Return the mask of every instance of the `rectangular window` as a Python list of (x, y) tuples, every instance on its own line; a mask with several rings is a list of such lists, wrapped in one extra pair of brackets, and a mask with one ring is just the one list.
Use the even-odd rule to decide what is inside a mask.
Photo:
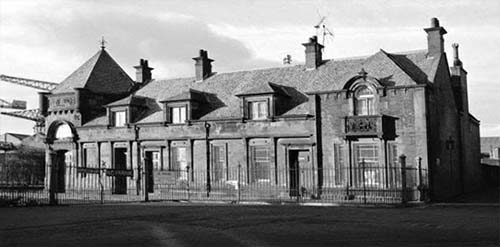
[(119, 127), (126, 126), (126, 111), (115, 111), (117, 112), (113, 112), (113, 123), (115, 127)]
[(172, 147), (172, 158), (170, 166), (170, 170), (172, 171), (176, 171), (177, 172), (177, 176), (178, 178), (183, 180), (187, 180), (187, 172), (188, 172), (187, 168), (188, 164), (187, 159), (187, 147)]
[(388, 163), (388, 167), (387, 171), (388, 175), (388, 186), (391, 188), (396, 188), (401, 186), (401, 169), (399, 163), (397, 151), (397, 144), (395, 143), (388, 143), (387, 147)]
[(175, 124), (179, 124), (187, 122), (186, 121), (186, 117), (187, 107), (185, 106), (182, 106), (178, 107), (172, 107), (170, 108), (171, 118), (171, 122)]
[(83, 167), (92, 168), (98, 168), (97, 159), (97, 153), (96, 148), (90, 148), (86, 147), (88, 148), (83, 148), (82, 153), (82, 161)]
[(211, 180), (214, 182), (223, 181), (227, 179), (227, 161), (226, 163), (227, 154), (226, 145), (214, 145), (213, 147), (212, 145), (212, 150), (211, 155), (212, 153), (211, 176)]
[(268, 117), (268, 105), (267, 101), (252, 101), (254, 102), (249, 102), (248, 109), (250, 119), (254, 120), (258, 120), (265, 119)]
[(270, 181), (271, 176), (270, 171), (271, 166), (270, 147), (266, 146), (250, 146), (251, 164), (251, 168), (250, 166), (251, 174), (250, 181), (253, 182), (266, 181)]
[(373, 187), (382, 187), (383, 185), (385, 171), (385, 167), (379, 166), (379, 148), (378, 144), (374, 143), (357, 143), (353, 145), (354, 149), (354, 161), (352, 173), (353, 175), (353, 185), (359, 187), (363, 185)]
[(338, 186), (342, 186), (346, 184), (346, 175), (347, 173), (346, 166), (343, 155), (343, 148), (341, 144), (334, 144), (334, 176), (335, 185)]

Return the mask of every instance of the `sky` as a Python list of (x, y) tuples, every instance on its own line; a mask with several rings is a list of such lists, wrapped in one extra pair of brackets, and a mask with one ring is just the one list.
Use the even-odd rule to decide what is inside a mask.
[[(106, 49), (131, 77), (135, 79), (133, 66), (138, 64), (140, 58), (148, 59), (153, 71), (153, 77), (158, 79), (194, 76), (194, 61), (199, 49), (205, 49), (213, 60), (214, 71), (223, 72), (282, 66), (282, 59), (290, 53), (293, 65), (304, 63), (304, 49), (302, 45), (312, 35), (316, 34), (314, 26), (322, 16), (326, 16), (326, 26), (334, 35), (326, 39), (323, 59), (372, 55), (380, 49), (391, 52), (427, 49), (426, 33), (422, 29), (429, 26), (431, 17), (437, 17), (448, 32), (445, 36), (445, 45), (449, 61), (452, 54), (451, 43), (460, 43), (460, 57), (468, 74), (469, 103), (471, 113), (481, 121), (481, 136), (500, 136), (500, 112), (494, 110), (500, 103), (500, 82), (495, 79), (497, 70), (495, 65), (500, 59), (500, 0), (459, 0), (451, 1), (429, 0), (400, 1), (396, 0), (348, 1), (264, 1), (231, 1), (227, 0), (207, 1), (196, 0), (168, 1), (133, 1), (123, 0), (79, 1), (73, 0), (55, 1), (0, 0), (0, 74), (50, 81), (59, 83), (100, 49), (99, 41), (103, 35), (107, 42)], [(38, 98), (36, 90), (0, 81), (0, 99), (11, 101), (15, 99), (26, 100), (29, 108), (38, 108)], [(0, 132), (32, 133), (33, 122), (0, 115)]]

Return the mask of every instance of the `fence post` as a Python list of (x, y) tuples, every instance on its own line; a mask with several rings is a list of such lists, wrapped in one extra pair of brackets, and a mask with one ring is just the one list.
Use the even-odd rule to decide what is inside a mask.
[(418, 173), (418, 179), (417, 188), (419, 191), (419, 199), (420, 201), (424, 201), (425, 199), (425, 186), (423, 181), (422, 168), (422, 159), (421, 157), (417, 157)]
[(102, 174), (104, 171), (104, 169), (100, 168), (99, 171), (99, 177), (100, 193), (100, 200), (101, 204), (104, 204), (104, 187), (102, 181)]
[(143, 169), (144, 183), (144, 201), (147, 202), (149, 201), (149, 180), (148, 167), (146, 163), (146, 160), (147, 158), (144, 153), (144, 158), (141, 160)]
[(240, 182), (241, 168), (241, 164), (242, 163), (238, 162), (238, 166), (237, 175), (238, 176), (237, 181), (237, 202), (240, 203), (241, 197), (241, 189), (240, 185), (241, 186)]
[(366, 192), (366, 187), (365, 168), (366, 170), (365, 165), (365, 160), (363, 157), (362, 162), (362, 175), (363, 191), (363, 201), (365, 205), (367, 203)]
[(406, 203), (407, 202), (406, 193), (406, 178), (407, 180), (406, 173), (406, 157), (403, 153), (399, 158), (401, 167), (401, 182), (402, 186), (401, 191), (401, 197), (402, 203)]

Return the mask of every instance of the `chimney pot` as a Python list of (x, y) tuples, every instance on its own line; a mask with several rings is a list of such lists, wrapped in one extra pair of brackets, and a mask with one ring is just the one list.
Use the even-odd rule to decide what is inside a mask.
[(431, 19), (431, 27), (423, 29), (427, 32), (428, 50), (428, 55), (431, 56), (439, 56), (444, 53), (444, 42), (443, 35), (447, 33), (445, 29), (439, 25), (439, 20), (435, 17)]
[(459, 57), (459, 52), (458, 47), (459, 49), (459, 45), (458, 43), (454, 43), (452, 44), (453, 52), (453, 58), (454, 58), (453, 62), (454, 66), (461, 66), (462, 64), (462, 63)]
[(434, 16), (431, 20), (431, 27), (436, 28), (434, 27), (438, 27), (440, 26), (439, 24), (439, 20), (435, 17)]

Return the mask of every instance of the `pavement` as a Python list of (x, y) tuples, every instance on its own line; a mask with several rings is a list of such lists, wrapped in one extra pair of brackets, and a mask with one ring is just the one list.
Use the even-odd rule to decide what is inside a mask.
[(500, 207), (497, 203), (471, 206), (457, 204), (425, 205), (409, 207), (323, 207), (288, 205), (246, 205), (194, 204), (163, 202), (122, 204), (0, 208), (0, 246), (500, 246)]

